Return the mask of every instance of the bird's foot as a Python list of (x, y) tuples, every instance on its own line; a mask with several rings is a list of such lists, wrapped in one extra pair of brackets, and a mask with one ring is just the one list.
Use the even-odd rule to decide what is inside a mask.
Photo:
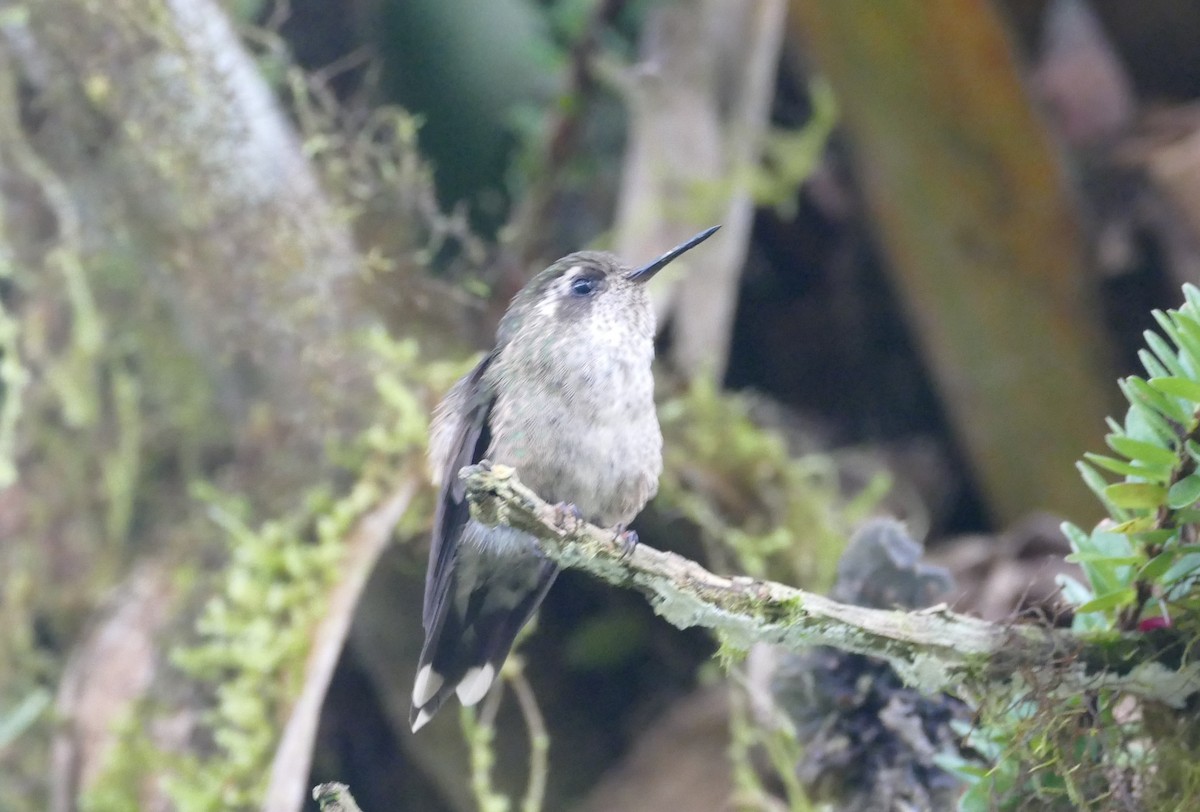
[(619, 524), (615, 529), (615, 536), (614, 540), (621, 544), (621, 550), (620, 559), (623, 560), (628, 558), (633, 552), (639, 543), (639, 537), (637, 532), (630, 529), (626, 529)]
[(573, 503), (565, 502), (558, 502), (553, 506), (555, 514), (555, 523), (569, 532), (576, 530), (584, 521), (583, 515), (579, 507)]

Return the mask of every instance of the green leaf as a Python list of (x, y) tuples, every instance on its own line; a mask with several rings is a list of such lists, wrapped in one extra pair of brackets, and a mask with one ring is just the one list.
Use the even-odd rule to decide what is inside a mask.
[(1171, 373), (1154, 355), (1147, 350), (1138, 350), (1138, 357), (1146, 371), (1149, 377), (1170, 377)]
[(1113, 556), (1098, 552), (1069, 553), (1064, 559), (1069, 563), (1105, 563), (1115, 566), (1129, 566), (1141, 564), (1144, 558), (1139, 555)]
[(1174, 448), (1179, 436), (1179, 421), (1171, 420), (1148, 406), (1139, 398), (1131, 401), (1125, 424), (1133, 430), (1125, 432), (1131, 437), (1148, 441), (1157, 446), (1164, 448)]
[(1106, 439), (1109, 446), (1114, 450), (1130, 459), (1145, 463), (1149, 465), (1164, 465), (1173, 467), (1177, 461), (1175, 452), (1152, 443), (1117, 434), (1110, 434)]
[[(1086, 586), (1070, 576), (1061, 573), (1054, 578), (1062, 591), (1062, 597), (1070, 604), (1076, 606), (1085, 604), (1094, 597), (1094, 593)], [(1112, 623), (1107, 616), (1101, 613), (1083, 613), (1076, 611), (1071, 627), (1078, 632), (1103, 632), (1111, 629)]]
[(1135, 570), (1130, 566), (1116, 562), (1134, 555), (1135, 549), (1128, 536), (1101, 530), (1096, 530), (1084, 538), (1072, 538), (1072, 549), (1081, 559), (1080, 563), (1091, 589), (1098, 595), (1106, 594), (1115, 590), (1128, 587)]
[(1167, 503), (1170, 508), (1177, 510), (1192, 506), (1200, 497), (1200, 473), (1193, 473), (1171, 486), (1168, 492)]
[(1194, 403), (1200, 404), (1200, 382), (1180, 377), (1154, 377), (1147, 382), (1150, 387), (1166, 395), (1183, 398)]
[(1174, 448), (1179, 436), (1177, 424), (1169, 421), (1143, 404), (1140, 399), (1130, 401), (1131, 406), (1126, 415), (1123, 433), (1133, 439), (1150, 442), (1162, 448)]
[(1162, 545), (1170, 543), (1178, 537), (1179, 529), (1167, 528), (1142, 531), (1138, 531), (1127, 533), (1144, 547), (1148, 545)]
[(1075, 524), (1068, 522), (1061, 522), (1060, 528), (1064, 535), (1068, 540), (1072, 550), (1076, 552), (1089, 546), (1089, 535)]
[(1182, 291), (1185, 297), (1185, 303), (1184, 307), (1194, 310), (1200, 310), (1200, 289), (1190, 282), (1185, 282), (1182, 287)]
[(1200, 310), (1200, 290), (1193, 283), (1187, 282), (1182, 287), (1182, 291), (1185, 297), (1185, 307), (1190, 307), (1191, 309)]
[(1170, 311), (1168, 315), (1174, 328), (1171, 336), (1178, 346), (1180, 361), (1189, 371), (1187, 378), (1193, 380), (1197, 379), (1197, 372), (1200, 368), (1200, 325), (1196, 321), (1177, 311)]
[[(1144, 380), (1134, 376), (1125, 379), (1118, 384), (1132, 404), (1136, 399), (1162, 416), (1176, 423), (1184, 424), (1191, 420), (1191, 411), (1179, 401), (1178, 397), (1165, 395)], [(1155, 378), (1160, 381), (1185, 381), (1180, 378)]]
[(1187, 363), (1187, 339), (1174, 318), (1175, 311), (1165, 313), (1159, 310), (1155, 310), (1151, 313), (1162, 329), (1164, 333), (1174, 346), (1172, 350), (1168, 350), (1170, 359), (1163, 362), (1178, 375), (1188, 378), (1194, 377), (1194, 369)]
[(985, 777), (981, 777), (978, 782), (971, 785), (958, 801), (958, 812), (987, 812), (996, 808), (996, 797), (1003, 797), (992, 781)]
[(1195, 364), (1196, 356), (1195, 350), (1200, 344), (1196, 340), (1200, 334), (1193, 331), (1192, 335), (1188, 335), (1187, 317), (1179, 311), (1150, 311), (1154, 318), (1175, 345), (1178, 358), (1184, 367), (1188, 367), (1188, 378), (1194, 378), (1196, 370)]
[(1106, 499), (1105, 491), (1109, 484), (1096, 470), (1085, 462), (1080, 461), (1075, 464), (1083, 481), (1104, 504), (1110, 514), (1119, 520), (1127, 519), (1127, 514), (1118, 506)]
[(1187, 314), (1175, 311), (1170, 315), (1179, 332), (1179, 338), (1183, 341), (1182, 349), (1186, 350), (1193, 365), (1200, 359), (1200, 321)]
[(1099, 498), (1104, 499), (1104, 489), (1108, 487), (1109, 483), (1099, 472), (1083, 461), (1076, 462), (1077, 469), (1085, 483)]
[(1109, 532), (1127, 535), (1144, 534), (1154, 529), (1154, 524), (1155, 516), (1142, 516), (1122, 522), (1108, 529)]
[(1179, 548), (1173, 548), (1164, 551), (1146, 563), (1140, 570), (1138, 575), (1139, 579), (1155, 582), (1159, 580), (1169, 569), (1182, 552)]
[(1100, 596), (1078, 607), (1075, 611), (1082, 613), (1103, 612), (1114, 608), (1132, 603), (1136, 598), (1136, 591), (1131, 587), (1125, 587)]
[(937, 759), (938, 766), (947, 771), (947, 766), (952, 767), (953, 770), (963, 775), (974, 778), (981, 778), (986, 776), (989, 772), (991, 768), (985, 766), (972, 764), (960, 758), (952, 763), (947, 759), (941, 758), (945, 755), (942, 753), (937, 753), (934, 758)]
[(1115, 458), (1089, 452), (1084, 454), (1086, 460), (1102, 468), (1114, 473), (1126, 476), (1138, 477), (1143, 479), (1165, 485), (1169, 479), (1172, 471), (1172, 466), (1155, 466), (1139, 465)]
[(1190, 550), (1178, 559), (1162, 576), (1161, 583), (1166, 584), (1171, 584), (1194, 575), (1200, 567), (1200, 553)]
[(1059, 573), (1055, 579), (1062, 592), (1062, 596), (1071, 603), (1077, 605), (1090, 601), (1094, 597), (1094, 593), (1086, 586), (1074, 578), (1064, 573)]
[(1143, 334), (1146, 343), (1173, 376), (1188, 377), (1176, 354), (1167, 341), (1155, 332), (1147, 330)]
[(1163, 505), (1167, 496), (1167, 490), (1164, 486), (1151, 483), (1140, 483), (1126, 482), (1113, 484), (1106, 487), (1104, 491), (1105, 498), (1119, 507), (1130, 509), (1155, 509)]

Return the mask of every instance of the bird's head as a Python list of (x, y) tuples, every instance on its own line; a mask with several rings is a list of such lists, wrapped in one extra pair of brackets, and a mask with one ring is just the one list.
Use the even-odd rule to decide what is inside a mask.
[(608, 335), (617, 340), (622, 335), (653, 337), (654, 317), (644, 284), (672, 261), (711, 236), (719, 228), (714, 226), (698, 234), (649, 263), (633, 269), (608, 252), (583, 251), (565, 256), (538, 274), (517, 294), (499, 326), (498, 341), (504, 344), (522, 332), (533, 332), (546, 338), (581, 334)]

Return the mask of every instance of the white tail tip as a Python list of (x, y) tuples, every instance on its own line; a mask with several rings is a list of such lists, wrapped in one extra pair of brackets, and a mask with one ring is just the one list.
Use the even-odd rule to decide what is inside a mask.
[(412, 724), (412, 732), (415, 734), (432, 719), (433, 715), (426, 710), (422, 709), (418, 714)]
[(495, 676), (495, 669), (493, 665), (487, 664), (483, 666), (471, 668), (459, 682), (456, 688), (457, 697), (464, 706), (470, 706), (479, 702), (487, 693)]
[(433, 670), (431, 664), (426, 664), (419, 671), (415, 679), (412, 697), (412, 704), (417, 707), (423, 706), (433, 698), (445, 682), (443, 676)]

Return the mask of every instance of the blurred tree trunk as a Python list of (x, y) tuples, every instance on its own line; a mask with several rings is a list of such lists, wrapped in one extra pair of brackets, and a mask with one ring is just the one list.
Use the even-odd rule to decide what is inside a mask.
[(167, 299), (191, 350), (201, 356), (218, 381), (220, 401), (230, 417), (240, 422), (261, 399), (306, 453), (321, 451), (324, 442), (360, 427), (362, 416), (347, 415), (349, 385), (362, 391), (361, 367), (340, 357), (348, 330), (358, 318), (349, 286), (358, 260), (345, 222), (322, 192), (292, 128), (220, 8), (209, 0), (137, 0), (101, 6), (77, 0), (45, 0), (28, 6), (28, 27), (12, 28), (6, 42), (12, 58), (37, 93), (37, 106), (46, 119), (31, 137), (49, 167), (71, 189), (81, 240), (101, 254), (123, 238), (131, 242), (148, 281)]
[[(203, 752), (200, 730), (212, 686), (197, 690), (170, 663), (169, 651), (194, 638), (193, 620), (219, 579), (223, 532), (186, 491), (197, 476), (243, 498), (254, 516), (285, 514), (336, 468), (325, 452), (354, 438), (379, 411), (364, 349), (355, 330), (373, 320), (356, 301), (353, 280), (359, 261), (345, 217), (324, 193), (293, 129), (220, 7), (210, 0), (138, 0), (98, 4), (81, 0), (41, 0), (19, 8), (0, 2), (0, 69), (19, 92), (2, 93), (4, 179), (23, 192), (14, 209), (45, 209), (41, 234), (8, 224), (5, 247), (33, 270), (16, 277), (17, 307), (42, 316), (90, 352), (74, 384), (100, 405), (64, 426), (57, 408), (27, 412), (18, 467), (35, 515), (51, 514), (45, 528), (31, 523), (23, 549), (48, 573), (61, 568), (55, 523), (97, 501), (103, 516), (118, 499), (129, 506), (125, 522), (81, 523), (72, 552), (85, 576), (74, 583), (36, 582), (46, 595), (77, 589), (80, 605), (107, 591), (136, 548), (141, 560), (78, 641), (59, 692), (60, 726), (51, 781), (56, 809), (68, 811), (109, 764), (120, 725), (148, 695), (156, 698), (157, 724), (141, 733), (157, 750)], [(99, 476), (83, 484), (77, 503), (50, 484), (67, 468), (106, 473), (114, 469), (106, 434), (131, 438), (122, 485)], [(160, 375), (187, 377), (205, 406), (189, 413)], [(148, 779), (139, 796), (145, 808), (164, 808), (162, 782)], [(52, 432), (69, 438), (60, 456), (49, 455), (35, 443)], [(108, 425), (114, 414), (143, 430), (124, 433)], [(296, 760), (302, 783), (307, 780), (307, 761)], [(40, 363), (34, 342), (27, 363)], [(29, 405), (39, 397), (36, 374)]]
[(1002, 24), (988, 0), (909, 0), (866, 4), (829, 0), (792, 0), (790, 21), (796, 36), (809, 42), (817, 64), (832, 83), (855, 147), (858, 167), (881, 240), (951, 417), (985, 495), (992, 517), (1000, 526), (1041, 507), (1083, 521), (1098, 511), (1072, 466), (1084, 448), (1098, 447), (1105, 417), (1116, 403), (1108, 350), (1100, 327), (1094, 280), (1089, 279), (1073, 207), (1057, 155), (1027, 97)]
[(723, 231), (704, 251), (687, 255), (650, 283), (659, 322), (672, 321), (671, 361), (687, 376), (706, 375), (722, 381), (726, 370), (741, 273), (748, 253), (754, 205), (749, 180), (759, 160), (768, 127), (786, 10), (784, 0), (745, 0), (736, 4), (718, 0), (685, 0), (656, 9), (641, 40), (640, 62), (627, 78), (625, 94), (631, 120), (615, 221), (615, 252), (633, 264), (644, 262), (705, 228), (718, 223)]
[[(22, 362), (32, 369), (17, 451), (18, 486), (2, 495), (34, 517), (0, 548), (0, 610), (5, 609), (7, 566), (32, 583), (40, 619), (50, 616), (62, 645), (72, 647), (59, 688), (51, 799), (31, 798), (29, 808), (74, 809), (122, 751), (141, 772), (118, 779), (142, 809), (170, 808), (163, 772), (189, 757), (221, 759), (208, 721), (227, 673), (209, 682), (182, 674), (171, 654), (197, 644), (197, 616), (214, 596), (226, 600), (231, 562), (219, 509), (188, 492), (199, 480), (246, 505), (247, 531), (312, 518), (289, 542), (288, 562), (310, 553), (323, 525), (358, 518), (344, 536), (320, 624), (286, 631), (316, 642), (305, 674), (303, 660), (260, 674), (264, 694), (284, 696), (263, 721), (273, 742), (285, 721), (289, 731), (272, 770), (269, 809), (278, 812), (303, 806), (318, 712), (360, 594), (418, 480), (419, 449), (367, 471), (347, 470), (347, 449), (371, 426), (385, 434), (404, 419), (421, 423), (432, 405), (429, 391), (392, 392), (411, 413), (381, 402), (375, 378), (391, 359), (364, 339), (377, 320), (378, 299), (358, 288), (360, 260), (340, 198), (321, 189), (317, 168), (222, 9), (214, 0), (50, 0), (22, 6), (0, 0), (0, 194), (0, 260), (19, 259), (15, 285), (0, 287), (0, 301), (30, 328)], [(410, 301), (436, 297), (420, 285), (426, 269), (417, 256), (439, 211), (420, 156), (405, 149), (403, 127), (385, 113), (371, 123), (368, 159), (340, 129), (333, 133), (341, 173), (388, 170), (385, 206), (389, 256), (399, 272), (386, 283)], [(447, 798), (466, 798), (461, 776), (468, 771), (460, 737), (442, 747), (426, 738), (414, 745), (400, 714), (391, 732), (419, 757), (403, 761), (418, 804), (432, 808)], [(419, 607), (369, 620), (387, 631), (385, 651), (395, 664), (378, 682), (406, 700), (421, 639)], [(392, 550), (407, 560), (371, 582), (370, 590), (420, 599), (422, 574), (417, 551)], [(62, 393), (49, 390), (45, 365), (72, 377), (70, 387), (96, 402), (65, 426)], [(378, 498), (375, 505), (335, 503), (341, 515), (323, 515), (309, 502), (342, 497), (356, 479)], [(291, 564), (239, 586), (268, 608)], [(516, 728), (498, 735), (498, 749), (524, 753), (524, 732)], [(59, 619), (54, 602), (66, 594), (88, 618)], [(436, 343), (417, 315), (404, 324), (406, 334)], [(138, 750), (127, 746), (119, 722), (132, 722)], [(124, 469), (113, 466), (112, 445), (127, 452)], [(429, 777), (412, 777), (428, 763), (442, 766)], [(460, 322), (462, 300), (444, 297)], [(84, 350), (60, 365), (72, 341)], [(308, 123), (334, 131), (340, 122)], [(8, 674), (0, 668), (0, 701)]]

